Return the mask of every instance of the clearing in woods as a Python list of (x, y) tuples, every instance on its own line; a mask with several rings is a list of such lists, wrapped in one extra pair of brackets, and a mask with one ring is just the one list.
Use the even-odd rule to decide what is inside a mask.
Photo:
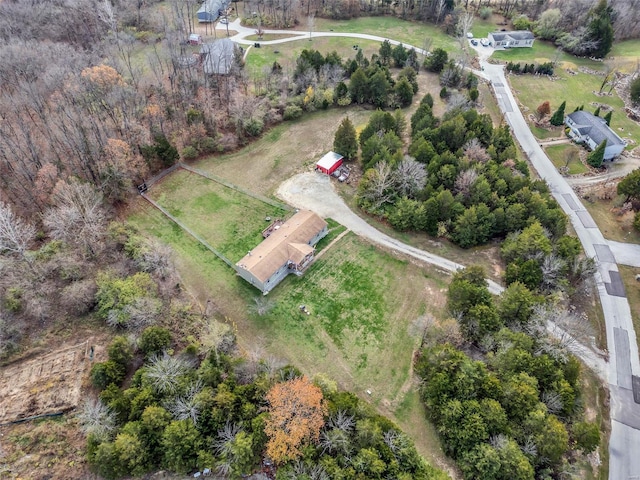
[(64, 412), (76, 407), (79, 401), (83, 379), (90, 365), (89, 352), (89, 340), (82, 343), (11, 364), (0, 370), (0, 425), (37, 416)]

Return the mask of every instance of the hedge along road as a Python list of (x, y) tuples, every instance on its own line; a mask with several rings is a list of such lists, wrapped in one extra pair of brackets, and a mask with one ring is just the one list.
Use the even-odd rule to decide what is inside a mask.
[[(595, 276), (606, 325), (608, 350), (610, 354), (606, 379), (610, 388), (612, 428), (609, 447), (609, 476), (611, 480), (635, 479), (640, 478), (640, 456), (631, 453), (640, 451), (640, 367), (635, 331), (633, 327), (629, 305), (613, 252), (595, 223), (567, 182), (557, 171), (531, 132), (519, 108), (504, 74), (503, 66), (489, 64), (486, 60), (492, 52), (491, 47), (478, 47), (483, 72), (474, 72), (491, 82), (500, 108), (521, 146), (540, 176), (548, 183), (553, 196), (569, 217), (587, 255), (596, 259), (597, 269)], [(370, 238), (367, 234), (373, 235), (374, 242), (402, 252), (451, 271), (463, 266), (406, 245), (383, 234), (367, 224), (347, 208), (360, 221), (350, 218), (354, 222), (351, 228), (349, 219), (338, 215), (336, 211), (327, 212), (323, 209), (317, 213), (332, 217), (358, 234)], [(330, 32), (300, 32), (300, 35), (259, 43), (276, 44), (316, 37), (337, 36), (383, 41), (387, 40), (394, 45), (402, 43), (385, 37), (365, 34)], [(255, 43), (244, 38), (255, 33), (254, 29), (241, 26), (239, 18), (228, 26), (239, 33), (230, 38), (235, 42), (249, 45)], [(600, 360), (594, 365), (587, 355), (576, 353), (590, 366), (599, 373), (603, 372)], [(292, 30), (264, 30), (265, 34), (292, 34)], [(405, 43), (406, 48), (414, 48), (418, 53), (425, 54), (424, 50)], [(500, 285), (490, 283), (490, 290), (496, 294)]]

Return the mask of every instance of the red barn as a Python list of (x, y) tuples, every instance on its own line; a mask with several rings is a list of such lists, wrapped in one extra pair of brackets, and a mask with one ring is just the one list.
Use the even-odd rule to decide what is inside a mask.
[(344, 156), (331, 151), (326, 154), (317, 162), (316, 167), (318, 170), (326, 174), (330, 175), (342, 165)]

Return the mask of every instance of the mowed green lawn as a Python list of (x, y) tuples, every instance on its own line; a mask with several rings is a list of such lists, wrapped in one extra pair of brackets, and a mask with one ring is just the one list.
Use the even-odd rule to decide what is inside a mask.
[[(568, 166), (568, 174), (573, 175), (584, 173), (588, 171), (587, 167), (580, 161), (579, 154), (581, 147), (573, 144), (562, 144), (558, 145), (553, 145), (545, 147), (545, 151), (557, 169), (566, 166)], [(567, 164), (568, 159), (569, 160), (568, 165)]]
[(285, 218), (290, 213), (263, 202), (211, 180), (184, 170), (178, 170), (150, 189), (149, 196), (196, 233), (200, 235), (210, 244), (233, 262), (240, 260), (250, 250), (262, 241), (261, 231), (269, 225), (265, 218)]
[[(361, 394), (366, 390), (372, 390), (371, 398), (376, 404), (381, 401), (396, 402), (402, 386), (409, 380), (412, 351), (417, 344), (419, 335), (412, 337), (408, 334), (411, 323), (423, 314), (440, 315), (444, 300), (445, 276), (416, 266), (408, 261), (387, 254), (349, 233), (335, 244), (301, 277), (290, 276), (268, 295), (274, 306), (268, 314), (252, 318), (255, 324), (269, 331), (268, 340), (274, 351), (279, 351), (300, 363), (308, 370), (324, 372)], [(310, 315), (299, 309), (304, 304)]]
[(276, 60), (283, 68), (294, 69), (296, 60), (304, 49), (315, 49), (325, 54), (335, 51), (345, 60), (354, 58), (357, 52), (352, 46), (357, 45), (362, 49), (365, 56), (370, 57), (373, 53), (377, 53), (380, 47), (380, 43), (375, 41), (340, 37), (320, 37), (310, 39), (302, 39), (280, 44), (268, 45), (261, 44), (260, 48), (251, 47), (247, 54), (245, 68), (254, 73), (261, 73), (265, 67), (271, 67)]
[(524, 62), (531, 63), (531, 62), (542, 63), (556, 61), (564, 64), (564, 68), (569, 67), (575, 69), (579, 66), (584, 66), (596, 70), (604, 70), (604, 66), (602, 62), (593, 61), (587, 58), (580, 58), (566, 53), (559, 49), (552, 43), (539, 40), (535, 40), (532, 48), (514, 48), (501, 50), (497, 50), (493, 53), (491, 58), (505, 62), (511, 61), (515, 63), (519, 62), (524, 63)]
[[(426, 38), (430, 41), (430, 49), (437, 48), (442, 48), (450, 52), (458, 51), (458, 47), (455, 38), (445, 34), (440, 28), (432, 24), (404, 20), (394, 17), (363, 17), (347, 20), (333, 20), (316, 18), (314, 31), (329, 31), (351, 33), (366, 33), (403, 42), (406, 45), (411, 45), (418, 48), (424, 48)], [(305, 30), (302, 25), (298, 30)]]

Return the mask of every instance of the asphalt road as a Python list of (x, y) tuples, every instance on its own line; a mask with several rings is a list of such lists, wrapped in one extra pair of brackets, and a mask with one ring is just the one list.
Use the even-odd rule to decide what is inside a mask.
[(481, 63), (483, 71), (478, 73), (491, 81), (499, 105), (517, 140), (540, 176), (548, 183), (553, 195), (570, 219), (587, 255), (596, 259), (597, 269), (595, 276), (605, 319), (609, 357), (608, 380), (611, 398), (611, 423), (609, 478), (613, 480), (640, 480), (640, 405), (633, 400), (640, 400), (640, 379), (634, 377), (640, 374), (640, 366), (637, 344), (629, 306), (613, 252), (634, 251), (636, 247), (621, 247), (617, 245), (612, 249), (575, 193), (549, 160), (530, 130), (519, 108), (504, 74), (503, 66), (490, 64), (483, 59)]

